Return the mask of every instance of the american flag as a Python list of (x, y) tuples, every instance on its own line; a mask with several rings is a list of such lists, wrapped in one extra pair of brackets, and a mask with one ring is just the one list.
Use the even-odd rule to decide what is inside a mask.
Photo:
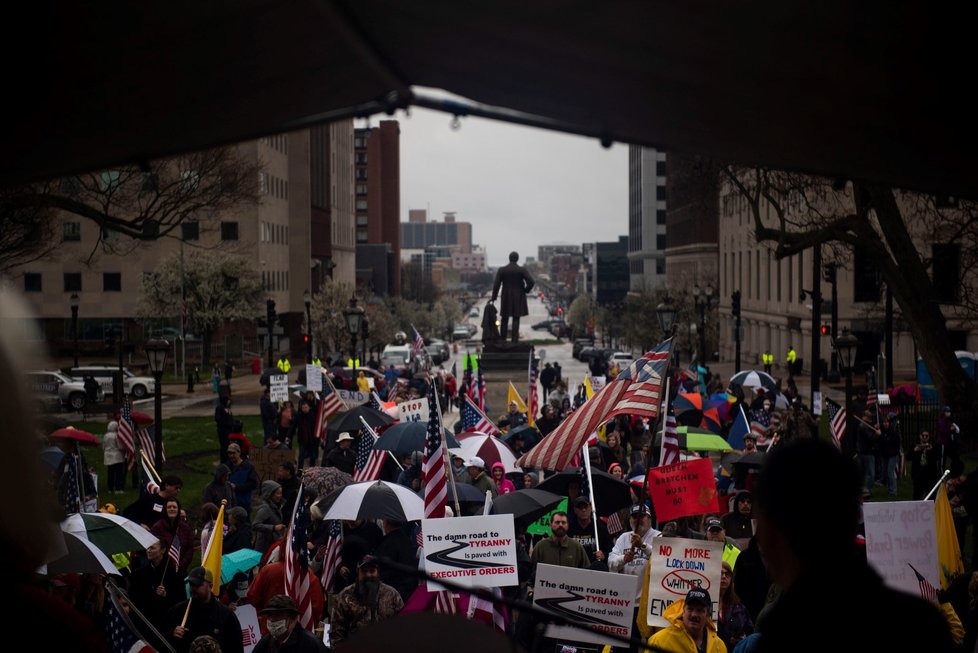
[(619, 403), (628, 396), (627, 402), (622, 407), (629, 406), (624, 412), (646, 416), (658, 415), (658, 391), (653, 405), (646, 403), (651, 401), (650, 387), (642, 385), (651, 382), (660, 383), (662, 374), (667, 364), (672, 341), (668, 339), (645, 354), (597, 392), (592, 398), (570, 414), (558, 427), (544, 438), (529, 452), (521, 457), (517, 464), (523, 467), (532, 467), (547, 470), (562, 470), (569, 466), (570, 461), (578, 452), (585, 439), (596, 430), (601, 423), (614, 415)]
[(582, 447), (581, 458), (579, 485), (579, 496), (587, 498), (590, 502), (591, 498), (590, 481), (590, 458), (587, 443)]
[(174, 569), (179, 568), (180, 562), (180, 543), (178, 538), (175, 534), (172, 541), (170, 544), (168, 552), (168, 556), (173, 565)]
[(751, 433), (760, 441), (766, 438), (768, 432), (768, 428), (762, 423), (757, 421), (752, 421), (750, 424)]
[(935, 586), (932, 584), (923, 576), (919, 572), (912, 564), (908, 563), (915, 575), (917, 580), (921, 598), (936, 604), (938, 603), (938, 595)]
[(470, 397), (466, 396), (460, 411), (460, 415), (462, 426), (464, 431), (475, 431), (494, 435), (501, 434), (501, 432), (492, 420), (474, 403)]
[(151, 495), (158, 494), (161, 488), (152, 471), (148, 466), (147, 459), (141, 458), (140, 462), (145, 480), (146, 481), (141, 490)]
[(528, 378), (528, 423), (530, 427), (535, 426), (535, 419), (539, 409), (539, 402), (537, 390), (538, 374), (538, 360), (535, 356), (531, 354), (529, 363)]
[[(461, 593), (459, 603), (460, 611), (464, 613), (469, 620), (484, 623), (506, 633), (509, 621), (508, 611), (505, 605), (500, 601), (493, 601), (468, 593)], [(498, 599), (502, 598), (502, 589), (494, 586), (490, 591)]]
[(829, 420), (830, 430), (833, 440), (837, 447), (841, 449), (841, 443), (846, 434), (846, 409), (830, 398), (825, 398), (826, 410)]
[(872, 388), (867, 391), (867, 397), (865, 406), (865, 410), (872, 411), (876, 419), (875, 421), (879, 423), (879, 419), (878, 398), (875, 389)]
[(379, 411), (383, 411), (384, 409), (380, 399), (375, 390), (371, 392), (369, 396), (368, 403), (369, 407)]
[[(151, 425), (137, 430), (136, 435), (139, 440), (139, 445), (143, 451), (145, 451), (150, 458), (153, 465), (157, 464), (155, 457), (155, 425)], [(165, 461), (165, 451), (161, 446), (161, 452), (164, 463)], [(154, 428), (154, 431), (149, 430)]]
[(434, 386), (432, 384), (428, 393), (429, 416), (423, 464), (424, 493), (424, 518), (437, 518), (444, 517), (447, 500), (447, 473), (445, 467), (441, 420), (439, 414)]
[(315, 428), (315, 433), (320, 441), (325, 444), (327, 437), (327, 428), (329, 418), (338, 412), (345, 410), (346, 407), (332, 383), (327, 377), (323, 377), (328, 386), (323, 388), (323, 395), (318, 404)]
[(303, 487), (301, 483), (291, 524), (289, 528), (285, 553), (285, 593), (295, 601), (299, 610), (299, 625), (311, 632), (315, 624), (312, 609), (308, 568), (307, 543), (307, 529), (310, 521), (309, 510), (305, 503), (303, 495)]
[(379, 479), (385, 461), (386, 451), (373, 449), (377, 439), (376, 434), (363, 417), (360, 417), (363, 430), (357, 442), (357, 448), (355, 466), (353, 478), (354, 482), (374, 481)]
[(677, 422), (673, 412), (670, 410), (665, 413), (665, 417), (663, 421), (663, 434), (662, 443), (660, 449), (660, 465), (669, 465), (679, 462), (679, 456), (680, 450), (677, 429)]
[(136, 458), (136, 454), (134, 446), (134, 427), (131, 412), (131, 404), (127, 395), (123, 401), (117, 431), (117, 440), (126, 449), (126, 457), (128, 461), (128, 467), (131, 469), (135, 462)]
[(341, 561), (340, 553), (343, 543), (342, 520), (329, 520), (328, 542), (323, 563), (321, 579), (324, 592), (328, 593)]
[(105, 584), (110, 598), (106, 605), (105, 620), (106, 637), (111, 644), (111, 653), (153, 653), (154, 649), (142, 638), (118, 602), (117, 591), (111, 582)]
[(615, 536), (626, 530), (626, 526), (621, 514), (621, 511), (617, 511), (608, 517), (606, 526), (610, 535)]
[(486, 388), (486, 382), (482, 371), (481, 360), (480, 358), (477, 372), (478, 384), (478, 404), (481, 411), (488, 412), (489, 410), (486, 400), (487, 393)]
[(757, 422), (766, 428), (770, 426), (771, 412), (761, 409), (750, 410), (750, 415), (752, 422)]
[(81, 495), (79, 489), (80, 478), (78, 470), (80, 463), (79, 458), (74, 454), (68, 454), (66, 463), (61, 480), (63, 484), (64, 489), (61, 494), (63, 498), (63, 508), (66, 514), (72, 514), (81, 512)]
[(422, 356), (425, 348), (424, 340), (416, 328), (412, 324), (412, 329), (414, 336), (412, 346), (412, 358), (416, 358)]

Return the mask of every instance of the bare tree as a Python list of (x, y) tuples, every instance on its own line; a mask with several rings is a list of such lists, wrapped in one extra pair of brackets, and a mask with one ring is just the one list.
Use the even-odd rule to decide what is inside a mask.
[[(746, 201), (753, 218), (756, 241), (774, 243), (774, 255), (780, 259), (816, 246), (830, 245), (837, 261), (846, 261), (856, 249), (873, 264), (899, 306), (943, 401), (961, 411), (970, 411), (978, 402), (978, 388), (958, 364), (945, 323), (948, 315), (966, 324), (974, 322), (978, 307), (978, 266), (978, 204), (966, 203), (946, 205), (929, 196), (858, 181), (842, 185), (835, 180), (757, 168), (726, 167), (722, 175)], [(953, 253), (959, 264), (949, 266), (947, 259), (933, 254), (937, 252)], [(938, 269), (950, 272), (939, 279), (934, 279)], [(769, 206), (772, 220), (765, 218)], [(925, 245), (937, 245), (929, 252)]]

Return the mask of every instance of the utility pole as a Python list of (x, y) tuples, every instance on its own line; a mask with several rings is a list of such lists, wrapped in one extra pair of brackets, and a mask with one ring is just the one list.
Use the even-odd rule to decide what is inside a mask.
[(273, 344), (273, 332), (276, 319), (276, 314), (275, 301), (269, 297), (266, 302), (268, 331), (268, 368), (274, 367), (274, 362), (273, 353), (274, 349)]
[(732, 294), (732, 312), (735, 319), (734, 333), (735, 343), (735, 373), (741, 371), (741, 297), (742, 295), (740, 290), (735, 290)]
[[(831, 332), (833, 339), (839, 334), (838, 327), (838, 306), (837, 283), (837, 264), (833, 262), (825, 265), (824, 275), (824, 279), (831, 284)], [(839, 380), (838, 359), (838, 353), (833, 346), (830, 361), (830, 367), (828, 375), (828, 381), (835, 383)]]
[(820, 356), (821, 334), (821, 313), (822, 303), (821, 286), (822, 258), (821, 245), (813, 246), (812, 300), (812, 308), (811, 331), (812, 342), (811, 353), (811, 390), (810, 405), (814, 410), (816, 398), (820, 392), (820, 371), (821, 363)]

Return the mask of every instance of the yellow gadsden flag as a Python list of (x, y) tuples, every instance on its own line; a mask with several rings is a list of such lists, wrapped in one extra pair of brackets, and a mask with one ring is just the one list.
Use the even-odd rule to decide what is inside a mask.
[(511, 381), (510, 380), (508, 390), (507, 407), (510, 402), (515, 402), (519, 411), (523, 413), (527, 413), (528, 409), (525, 402), (521, 397)]
[(589, 374), (585, 373), (584, 381), (585, 393), (587, 399), (591, 399), (594, 394), (594, 391), (591, 383), (591, 379)]
[(202, 558), (201, 566), (210, 571), (213, 576), (212, 590), (215, 596), (219, 595), (221, 584), (221, 569), (224, 531), (223, 527), (226, 501), (222, 501), (210, 538)]
[(946, 484), (942, 483), (937, 493), (934, 506), (935, 514), (935, 525), (941, 588), (947, 589), (951, 581), (957, 576), (965, 572), (958, 539), (954, 525), (952, 509), (947, 494)]

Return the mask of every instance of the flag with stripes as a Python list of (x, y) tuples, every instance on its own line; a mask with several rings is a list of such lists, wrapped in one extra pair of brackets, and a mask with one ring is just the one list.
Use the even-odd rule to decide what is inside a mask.
[(470, 397), (465, 397), (460, 412), (461, 423), (464, 431), (475, 431), (495, 435), (501, 435), (501, 432), (495, 424), (473, 401)]
[(110, 582), (105, 585), (108, 598), (106, 602), (104, 620), (107, 639), (110, 646), (111, 653), (152, 653), (154, 650), (140, 634), (119, 603), (117, 591), (114, 584)]
[(335, 414), (346, 409), (345, 404), (327, 376), (323, 378), (328, 384), (323, 390), (323, 395), (321, 399), (318, 403), (315, 430), (316, 435), (321, 443), (325, 444), (327, 437), (328, 420)]
[(478, 404), (481, 411), (489, 412), (489, 408), (486, 400), (487, 394), (486, 381), (483, 373), (482, 372), (481, 360), (480, 360), (477, 372), (478, 384)]
[(382, 412), (384, 411), (383, 403), (375, 390), (371, 391), (368, 402), (369, 407)]
[(841, 449), (842, 440), (846, 434), (846, 409), (830, 398), (825, 398), (826, 408), (826, 413), (828, 417), (830, 430), (833, 440), (836, 446)]
[(124, 447), (128, 466), (131, 470), (136, 460), (135, 443), (134, 438), (135, 432), (131, 410), (131, 404), (127, 394), (124, 398), (120, 413), (120, 417), (117, 430), (117, 441)]
[(141, 457), (140, 463), (145, 482), (141, 487), (141, 492), (143, 491), (149, 495), (158, 494), (161, 488), (159, 484), (159, 480), (150, 468), (147, 462), (147, 459)]
[[(668, 361), (671, 342), (670, 338), (645, 354), (594, 394), (592, 398), (573, 412), (531, 450), (520, 458), (517, 464), (523, 467), (532, 467), (552, 471), (565, 469), (590, 434), (595, 433), (599, 425), (610, 417), (618, 405), (633, 387), (637, 391), (628, 397), (629, 410), (633, 415), (640, 408), (646, 417), (658, 415), (658, 399), (654, 407), (648, 403), (653, 395), (650, 387), (637, 387), (644, 383), (659, 383)], [(653, 393), (658, 396), (657, 390)]]
[(610, 535), (615, 536), (627, 530), (626, 525), (622, 517), (621, 511), (616, 511), (609, 516), (607, 520), (606, 526)]
[(65, 459), (66, 463), (60, 480), (61, 486), (59, 495), (62, 499), (62, 506), (66, 514), (72, 514), (82, 512), (81, 492), (79, 488), (81, 480), (79, 473), (80, 461), (79, 457), (74, 454), (68, 454)]
[(315, 625), (315, 620), (312, 612), (307, 547), (307, 531), (310, 521), (309, 509), (303, 496), (303, 487), (300, 483), (300, 489), (296, 500), (296, 504), (287, 537), (285, 549), (285, 593), (296, 602), (299, 611), (298, 620), (300, 625), (308, 631), (312, 631)]
[(635, 361), (615, 379), (630, 383), (627, 390), (615, 405), (608, 418), (622, 414), (653, 418), (659, 415), (660, 396), (663, 376), (665, 375), (671, 350), (672, 340), (667, 339)]
[(531, 354), (529, 363), (528, 378), (528, 425), (535, 428), (535, 419), (540, 410), (537, 386), (539, 373), (538, 370), (538, 360), (535, 355)]
[(329, 592), (336, 574), (341, 562), (340, 552), (343, 545), (343, 533), (341, 520), (329, 520), (328, 540), (322, 568), (321, 580), (323, 589), (325, 593)]
[(768, 429), (763, 423), (756, 421), (752, 421), (750, 424), (750, 428), (751, 432), (756, 438), (759, 443), (763, 443), (768, 433)]
[(660, 450), (660, 465), (670, 465), (679, 462), (679, 454), (680, 450), (677, 429), (677, 421), (671, 410), (665, 416), (663, 423), (663, 435), (662, 444)]
[(433, 385), (429, 388), (428, 395), (429, 415), (422, 471), (424, 482), (424, 518), (435, 518), (444, 517), (447, 500), (447, 474), (443, 447), (441, 418), (438, 408), (435, 389)]
[(880, 420), (879, 419), (878, 397), (874, 388), (867, 391), (867, 397), (865, 407), (865, 409), (872, 412), (875, 418), (875, 422), (878, 424)]
[(171, 561), (174, 569), (179, 569), (181, 549), (179, 539), (175, 534), (167, 552), (170, 561)]
[(423, 355), (425, 348), (424, 340), (416, 328), (412, 325), (412, 330), (414, 334), (412, 345), (412, 359), (420, 357)]
[[(508, 609), (501, 601), (493, 601), (466, 592), (459, 595), (459, 612), (464, 613), (468, 620), (487, 624), (505, 633), (509, 623)], [(490, 591), (499, 600), (502, 596), (502, 589), (494, 586)]]
[[(139, 441), (140, 448), (148, 455), (151, 462), (154, 465), (158, 464), (155, 454), (155, 424), (136, 430), (136, 435)], [(165, 448), (161, 447), (162, 462), (166, 462), (165, 452)]]
[(385, 460), (386, 451), (373, 449), (378, 437), (363, 417), (360, 417), (363, 429), (357, 443), (355, 466), (353, 477), (354, 482), (374, 481), (379, 479)]
[(938, 594), (935, 586), (926, 579), (912, 564), (908, 563), (908, 564), (913, 571), (917, 580), (921, 598), (933, 603), (938, 604)]

